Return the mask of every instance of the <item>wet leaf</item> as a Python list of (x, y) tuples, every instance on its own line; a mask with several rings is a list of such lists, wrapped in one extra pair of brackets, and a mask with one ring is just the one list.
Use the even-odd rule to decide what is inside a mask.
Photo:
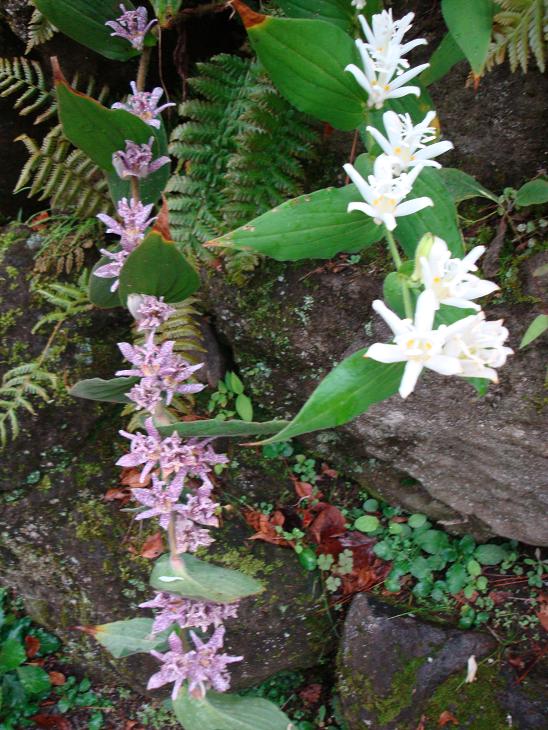
[(37, 654), (40, 648), (40, 640), (36, 637), (31, 635), (27, 635), (24, 640), (26, 653), (28, 659), (33, 659)]
[(149, 559), (154, 559), (158, 557), (163, 553), (165, 548), (164, 545), (163, 533), (160, 530), (146, 539), (140, 552), (140, 556)]
[(444, 727), (450, 723), (454, 725), (459, 725), (459, 721), (450, 711), (446, 710), (439, 715), (438, 722), (438, 727)]
[(333, 505), (329, 505), (320, 512), (310, 527), (309, 532), (313, 540), (319, 545), (326, 539), (339, 535), (345, 532), (346, 526), (346, 522), (345, 518), (339, 509)]

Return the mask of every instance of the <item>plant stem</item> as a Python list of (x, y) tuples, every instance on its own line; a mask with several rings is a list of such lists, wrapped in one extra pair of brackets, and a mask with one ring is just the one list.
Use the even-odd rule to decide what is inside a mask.
[(131, 192), (131, 196), (136, 203), (140, 201), (140, 194), (139, 179), (135, 176), (131, 176), (130, 178)]
[[(396, 242), (392, 232), (385, 228), (385, 237), (397, 272), (402, 264), (402, 260), (398, 250)], [(406, 318), (413, 319), (413, 308), (409, 288), (407, 283), (404, 278), (401, 278), (401, 286)]]
[(140, 58), (136, 82), (137, 91), (140, 92), (144, 91), (145, 89), (146, 78), (150, 61), (151, 53), (152, 48), (149, 46), (144, 48)]

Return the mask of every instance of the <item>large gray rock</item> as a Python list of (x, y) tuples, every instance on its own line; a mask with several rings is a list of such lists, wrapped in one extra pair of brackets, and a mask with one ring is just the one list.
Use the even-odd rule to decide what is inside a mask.
[[(306, 443), (380, 496), (413, 511), (423, 511), (457, 531), (474, 533), (479, 539), (494, 534), (534, 544), (548, 544), (548, 526), (544, 518), (548, 501), (548, 473), (545, 443), (547, 415), (542, 406), (547, 346), (545, 337), (520, 352), (516, 347), (535, 312), (528, 304), (501, 305), (486, 308), (489, 319), (504, 318), (511, 333), (510, 344), (517, 350), (500, 373), (500, 385), (492, 385), (487, 396), (480, 399), (466, 382), (424, 371), (416, 391), (404, 402), (398, 395), (371, 408), (366, 414), (335, 431), (306, 437)], [(249, 385), (255, 391), (256, 400), (272, 415), (291, 418), (334, 363), (360, 348), (391, 337), (385, 325), (371, 310), (371, 301), (381, 295), (381, 279), (369, 263), (334, 273), (314, 273), (317, 261), (299, 267), (269, 262), (251, 279), (244, 291), (236, 291), (215, 277), (206, 282), (218, 329), (229, 339), (243, 373), (250, 372)]]
[[(535, 686), (517, 687), (514, 677), (500, 675), (498, 662), (493, 658), (480, 662), (497, 647), (495, 640), (487, 634), (458, 630), (428, 623), (361, 594), (354, 598), (344, 626), (338, 663), (339, 682), (338, 687), (345, 717), (351, 730), (414, 730), (422, 718), (426, 730), (439, 727), (438, 722), (443, 712), (450, 712), (458, 721), (458, 727), (471, 729), (516, 727), (522, 730), (540, 730), (544, 727), (543, 714), (547, 709), (539, 699), (531, 696)], [(474, 656), (479, 666), (474, 683), (465, 683), (469, 656)]]

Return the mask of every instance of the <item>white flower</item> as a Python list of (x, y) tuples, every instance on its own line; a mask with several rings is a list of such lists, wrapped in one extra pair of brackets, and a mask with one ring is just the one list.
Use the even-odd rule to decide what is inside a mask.
[(436, 116), (436, 112), (432, 111), (428, 112), (423, 121), (414, 126), (409, 114), (399, 115), (392, 111), (387, 111), (383, 116), (383, 123), (388, 137), (383, 136), (376, 128), (368, 125), (367, 130), (375, 139), (386, 154), (394, 159), (397, 174), (419, 164), (424, 166), (441, 167), (439, 163), (431, 159), (453, 148), (453, 144), (449, 140), (426, 145), (436, 138), (436, 129), (428, 125)]
[(483, 378), (498, 382), (498, 376), (494, 369), (504, 365), (508, 355), (514, 353), (512, 349), (503, 345), (510, 333), (502, 324), (502, 320), (492, 321), (486, 321), (484, 311), (462, 319), (447, 327), (446, 341), (443, 347), (443, 354), (453, 358), (457, 358), (461, 365), (462, 370), (460, 376), (474, 378)]
[(438, 303), (461, 308), (472, 308), (480, 311), (480, 306), (475, 304), (472, 300), (485, 296), (499, 289), (498, 285), (493, 282), (479, 278), (470, 272), (478, 270), (475, 263), (485, 251), (485, 246), (478, 246), (473, 249), (462, 259), (452, 258), (446, 242), (436, 236), (427, 256), (420, 257), (420, 266), (422, 273), (422, 282), (426, 289), (432, 290)]
[(420, 197), (404, 202), (400, 202), (411, 192), (413, 183), (422, 169), (422, 165), (417, 165), (409, 172), (395, 178), (391, 159), (385, 155), (381, 155), (374, 161), (374, 174), (369, 176), (367, 182), (351, 164), (345, 164), (344, 169), (366, 202), (353, 202), (348, 205), (348, 212), (358, 210), (373, 218), (377, 224), (383, 223), (391, 232), (396, 226), (396, 217), (409, 215), (434, 204), (429, 197)]
[(360, 10), (364, 9), (366, 5), (366, 0), (352, 0), (351, 5), (357, 9)]
[(384, 363), (407, 362), (399, 389), (402, 398), (406, 398), (414, 389), (420, 374), (425, 367), (444, 375), (462, 374), (462, 367), (459, 359), (443, 352), (448, 327), (442, 325), (436, 330), (432, 329), (436, 308), (436, 302), (433, 293), (427, 290), (421, 293), (417, 301), (414, 323), (409, 319), (402, 320), (380, 300), (375, 300), (372, 305), (376, 312), (381, 315), (394, 333), (394, 344), (375, 343), (368, 350), (365, 356)]
[(383, 105), (386, 99), (403, 97), (408, 94), (420, 95), (420, 87), (403, 85), (427, 68), (430, 64), (423, 64), (409, 70), (409, 63), (403, 56), (414, 47), (426, 43), (425, 39), (417, 39), (405, 44), (401, 43), (403, 36), (409, 28), (414, 16), (411, 12), (398, 21), (393, 21), (391, 11), (385, 11), (372, 17), (372, 29), (363, 16), (358, 16), (367, 42), (357, 39), (356, 44), (362, 60), (363, 70), (351, 63), (344, 69), (352, 73), (357, 82), (368, 94), (368, 105), (380, 109)]

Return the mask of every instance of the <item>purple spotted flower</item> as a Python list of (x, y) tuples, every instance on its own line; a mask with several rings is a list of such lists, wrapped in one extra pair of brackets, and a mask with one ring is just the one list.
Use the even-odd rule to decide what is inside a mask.
[(208, 526), (216, 527), (220, 524), (216, 514), (219, 504), (210, 499), (211, 489), (208, 485), (204, 485), (196, 490), (194, 493), (188, 495), (186, 503), (183, 503), (180, 513), (183, 517), (197, 523)]
[(195, 552), (201, 547), (209, 547), (215, 540), (211, 536), (207, 529), (200, 528), (192, 521), (177, 515), (175, 530), (175, 536), (176, 548), (178, 553)]
[[(134, 346), (128, 343), (118, 343), (118, 346), (126, 360), (136, 367), (130, 369), (117, 371), (116, 376), (136, 376), (148, 380), (150, 384), (154, 384), (166, 393), (166, 402), (168, 406), (176, 393), (195, 393), (200, 391), (206, 386), (202, 384), (185, 384), (195, 371), (203, 367), (203, 363), (191, 365), (179, 355), (173, 353), (174, 341), (166, 341), (160, 345), (154, 344), (154, 335), (152, 331), (143, 346)], [(128, 395), (133, 401), (132, 390)]]
[(118, 204), (117, 209), (117, 213), (122, 220), (122, 224), (112, 217), (105, 214), (98, 214), (97, 216), (107, 227), (107, 233), (111, 233), (120, 236), (120, 243), (123, 249), (129, 253), (135, 249), (144, 238), (144, 233), (149, 226), (153, 223), (156, 218), (150, 216), (154, 205), (144, 205), (139, 201), (135, 201), (132, 197), (128, 203), (127, 198), (122, 198)]
[(122, 15), (113, 21), (108, 21), (104, 24), (115, 31), (110, 36), (117, 36), (129, 41), (134, 48), (142, 51), (146, 34), (157, 21), (155, 18), (148, 23), (148, 14), (146, 8), (141, 6), (133, 10), (126, 10), (124, 4), (119, 5)]
[(131, 294), (128, 298), (128, 308), (135, 319), (137, 323), (137, 329), (141, 332), (154, 331), (169, 319), (176, 311), (176, 309), (163, 301), (164, 297), (156, 297), (151, 295)]
[(142, 608), (161, 609), (155, 615), (152, 633), (155, 635), (160, 633), (175, 623), (182, 629), (196, 627), (205, 632), (211, 626), (218, 627), (227, 619), (237, 616), (239, 602), (224, 604), (191, 600), (172, 593), (164, 592), (156, 592), (154, 599), (140, 604)]
[(139, 92), (135, 82), (131, 82), (131, 87), (133, 94), (129, 96), (125, 103), (117, 102), (111, 106), (114, 109), (122, 109), (139, 117), (149, 125), (156, 128), (160, 128), (162, 122), (158, 117), (165, 109), (174, 106), (174, 103), (168, 103), (158, 106), (158, 102), (163, 94), (163, 89), (159, 87), (154, 88), (152, 92)]
[(163, 654), (154, 650), (150, 653), (162, 663), (160, 671), (151, 676), (147, 688), (154, 689), (173, 682), (172, 700), (176, 699), (184, 682), (188, 681), (190, 694), (198, 698), (203, 698), (208, 688), (212, 688), (220, 692), (226, 691), (230, 685), (230, 681), (227, 669), (228, 664), (242, 660), (244, 658), (218, 653), (223, 644), (225, 630), (221, 625), (206, 644), (192, 632), (189, 632), (196, 649), (185, 653), (181, 639), (173, 632), (168, 640), (170, 650)]
[(137, 410), (145, 410), (150, 413), (154, 413), (156, 408), (162, 401), (162, 389), (155, 379), (144, 378), (139, 383), (132, 387), (130, 391), (125, 395), (134, 403)]
[(152, 418), (148, 418), (145, 422), (146, 434), (142, 433), (130, 433), (122, 430), (118, 433), (131, 440), (131, 451), (120, 458), (115, 464), (124, 467), (136, 467), (144, 464), (140, 477), (140, 481), (144, 482), (159, 460), (161, 451), (162, 440), (160, 434), (154, 426)]
[(119, 286), (119, 277), (129, 252), (123, 249), (115, 252), (108, 251), (107, 249), (101, 249), (100, 253), (107, 258), (111, 259), (110, 263), (98, 267), (92, 274), (100, 278), (114, 279), (109, 291), (113, 292), (117, 290)]
[(130, 177), (145, 178), (152, 174), (164, 165), (170, 163), (170, 158), (167, 156), (162, 156), (153, 161), (152, 146), (155, 139), (151, 136), (147, 144), (138, 144), (130, 140), (126, 140), (126, 147), (125, 151), (119, 151), (113, 154), (112, 163), (119, 177), (125, 179)]
[(152, 479), (152, 487), (147, 489), (135, 488), (132, 491), (132, 495), (138, 502), (150, 508), (136, 515), (136, 519), (140, 520), (158, 516), (160, 526), (165, 529), (169, 527), (170, 518), (173, 513), (184, 511), (184, 506), (178, 502), (183, 486), (182, 479), (177, 477), (169, 483), (160, 480), (157, 476), (153, 474)]

